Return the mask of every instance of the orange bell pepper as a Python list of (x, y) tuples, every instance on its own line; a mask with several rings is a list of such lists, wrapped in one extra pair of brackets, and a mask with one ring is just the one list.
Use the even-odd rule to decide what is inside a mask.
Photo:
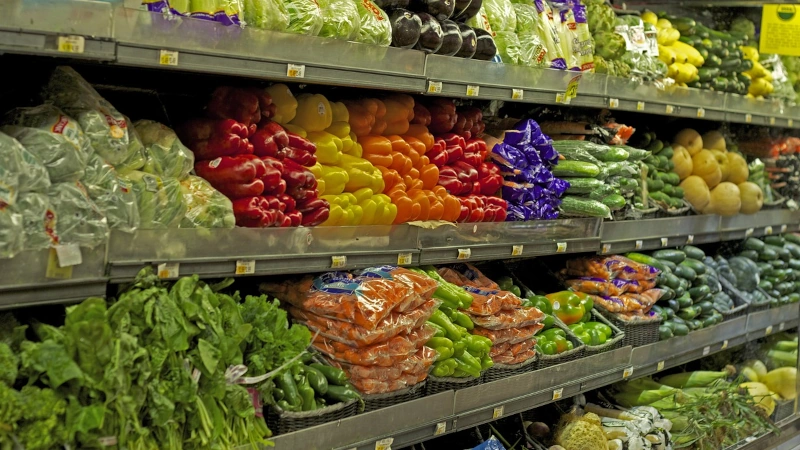
[(411, 149), (410, 143), (409, 145), (401, 136), (397, 135), (388, 135), (387, 138), (391, 143), (392, 147), (392, 151), (401, 153), (406, 156)]
[(415, 102), (412, 96), (404, 94), (395, 94), (384, 98), (383, 101), (386, 107), (386, 112), (384, 119), (388, 122), (396, 122), (402, 120), (409, 122), (414, 118), (414, 108)]
[(404, 177), (404, 182), (407, 186), (408, 189), (423, 189), (423, 184), (421, 180), (417, 179), (411, 179), (410, 177), (406, 180)]
[(438, 197), (443, 200), (444, 210), (441, 219), (451, 222), (456, 222), (460, 216), (461, 210), (461, 204), (459, 200), (454, 195), (447, 194), (447, 195)]
[(412, 167), (404, 176), (405, 177), (403, 178), (408, 177), (412, 179), (419, 179), (420, 177), (420, 173), (418, 169)]
[(419, 169), (419, 179), (422, 181), (424, 189), (432, 189), (437, 185), (439, 178), (439, 169), (436, 165), (432, 164), (428, 164)]
[[(392, 203), (397, 206), (397, 211), (396, 216), (393, 222), (394, 224), (404, 223), (412, 220), (412, 215), (413, 201), (406, 195), (399, 195), (392, 199)], [(418, 209), (417, 212), (418, 215)]]
[(408, 131), (404, 138), (407, 142), (409, 136), (417, 139), (421, 141), (425, 146), (426, 152), (432, 148), (434, 144), (434, 138), (426, 126), (417, 124), (411, 124)]
[(379, 135), (377, 136), (384, 134), (385, 131), (388, 125), (387, 122), (382, 119), (376, 119), (376, 120), (370, 132), (371, 135)]
[(417, 168), (421, 168), (429, 164), (430, 164), (430, 160), (428, 156), (424, 155), (421, 155), (420, 158)]
[(442, 199), (449, 194), (446, 189), (442, 186), (438, 184), (431, 188), (431, 189), (438, 198)]
[(388, 155), (370, 154), (364, 154), (363, 158), (369, 161), (377, 167), (387, 167), (391, 166), (393, 161), (392, 156)]
[(431, 190), (424, 190), (427, 196), (430, 203), (429, 220), (440, 220), (444, 212), (444, 204), (438, 198)]
[(363, 99), (357, 101), (349, 100), (343, 102), (347, 108), (351, 130), (358, 137), (369, 135), (375, 125), (377, 120), (385, 115), (386, 108), (383, 103), (376, 99)]
[(403, 138), (410, 146), (413, 149), (420, 155), (424, 155), (427, 150), (424, 142), (417, 138), (406, 134)]
[(408, 153), (406, 155), (411, 162), (412, 166), (412, 167), (419, 168), (420, 157), (419, 153), (415, 150), (413, 149), (409, 149)]
[(415, 205), (419, 205), (420, 210), (415, 220), (428, 220), (430, 209), (430, 203), (428, 197), (424, 191), (420, 189), (409, 189), (408, 192), (408, 196), (411, 198)]
[(392, 143), (388, 138), (381, 136), (370, 135), (366, 136), (358, 136), (358, 142), (362, 147), (362, 151), (364, 155), (370, 154), (391, 155), (392, 149)]
[(384, 191), (388, 191), (392, 189), (396, 185), (399, 183), (403, 183), (403, 179), (397, 171), (381, 166), (377, 166), (378, 170), (382, 173), (382, 177), (384, 182)]

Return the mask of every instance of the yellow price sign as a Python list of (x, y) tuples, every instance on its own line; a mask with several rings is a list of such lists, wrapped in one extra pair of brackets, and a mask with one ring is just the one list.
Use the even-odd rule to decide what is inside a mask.
[(763, 4), (759, 48), (760, 53), (775, 54), (791, 56), (800, 56), (800, 5), (792, 4)]
[(159, 65), (178, 66), (178, 61), (179, 53), (176, 51), (164, 50), (160, 50)]
[(57, 47), (59, 52), (72, 53), (76, 53), (80, 54), (84, 53), (85, 41), (83, 36), (70, 35), (68, 36), (59, 36), (57, 39)]
[(571, 79), (567, 86), (565, 93), (565, 103), (569, 103), (571, 99), (576, 98), (578, 94), (578, 89), (579, 83), (583, 75), (577, 75)]

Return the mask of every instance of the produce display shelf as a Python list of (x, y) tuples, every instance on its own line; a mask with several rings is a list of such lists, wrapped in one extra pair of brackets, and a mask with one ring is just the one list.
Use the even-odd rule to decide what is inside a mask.
[(780, 210), (763, 210), (756, 214), (752, 215), (740, 215), (728, 217), (722, 217), (720, 221), (720, 235), (719, 240), (723, 241), (744, 239), (751, 236), (756, 237), (760, 237), (773, 234), (780, 234), (788, 232), (796, 232), (800, 227), (800, 211)]
[[(89, 297), (105, 297), (108, 280), (105, 276), (104, 258), (106, 246), (99, 246), (93, 249), (81, 249), (83, 262), (65, 271), (53, 271), (57, 266), (56, 257), (48, 250), (22, 252), (11, 259), (0, 259), (0, 310), (36, 305), (79, 302)], [(48, 274), (48, 264), (51, 270)]]
[(800, 316), (800, 304), (794, 303), (748, 314), (748, 318), (746, 330), (748, 334), (748, 340), (752, 340), (760, 338), (773, 333), (782, 331), (796, 327)]
[[(577, 86), (577, 94), (567, 102), (575, 106), (616, 109), (677, 117), (753, 124), (774, 127), (800, 128), (800, 106), (790, 106), (776, 100), (749, 99), (740, 95), (662, 85), (598, 74), (568, 72), (425, 54), (419, 51), (386, 47), (224, 25), (211, 21), (174, 17), (102, 2), (65, 1), (52, 3), (12, 0), (12, 5), (0, 20), (0, 50), (10, 53), (57, 56), (111, 62), (126, 66), (239, 76), (270, 80), (382, 89), (438, 96), (551, 104), (565, 103), (564, 97), (570, 85)], [(65, 45), (59, 41), (72, 36), (81, 36), (83, 46)]]
[(785, 450), (795, 450), (800, 442), (800, 414), (797, 413), (775, 424), (780, 430), (780, 434), (772, 433), (763, 433), (759, 435), (749, 437), (739, 443), (729, 447), (723, 450), (762, 450), (766, 449)]

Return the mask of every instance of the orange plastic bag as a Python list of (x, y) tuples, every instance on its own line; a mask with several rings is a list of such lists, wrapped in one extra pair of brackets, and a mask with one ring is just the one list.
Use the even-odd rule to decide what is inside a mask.
[(468, 310), (467, 313), (471, 318), (476, 327), (481, 327), (493, 330), (500, 330), (532, 326), (537, 324), (543, 320), (544, 315), (538, 308), (520, 308), (511, 310), (502, 310), (494, 315), (487, 316), (475, 315)]
[(533, 349), (537, 340), (533, 339), (529, 339), (524, 341), (513, 344), (507, 343), (493, 346), (490, 352), (490, 357), (494, 360), (498, 356), (506, 355), (511, 356)]
[(664, 291), (660, 289), (649, 289), (639, 294), (635, 293), (628, 293), (617, 296), (594, 296), (594, 304), (604, 308), (608, 311), (618, 313), (641, 311), (649, 311), (652, 307), (661, 297)]
[(458, 264), (453, 266), (439, 268), (438, 272), (446, 281), (460, 286), (473, 296), (473, 302), (468, 310), (470, 314), (487, 316), (495, 314), (502, 310), (521, 308), (522, 300), (511, 292), (499, 290), (499, 286), (491, 280), (486, 277), (476, 268), (468, 264)]
[(531, 359), (536, 356), (536, 352), (533, 348), (519, 353), (515, 355), (509, 354), (498, 355), (497, 357), (492, 357), (493, 362), (497, 364), (501, 364), (510, 365), (520, 364)]
[(374, 379), (366, 379), (352, 380), (351, 383), (357, 390), (363, 394), (379, 394), (392, 392), (413, 386), (425, 380), (428, 376), (427, 371), (418, 375), (404, 374), (397, 379), (390, 381), (382, 381)]
[(435, 333), (435, 328), (425, 325), (421, 327), (410, 332), (398, 335), (384, 342), (362, 347), (352, 347), (318, 335), (313, 341), (312, 346), (322, 353), (335, 360), (346, 363), (368, 366), (374, 365), (386, 367), (395, 366), (417, 352)]
[(392, 367), (369, 366), (357, 365), (343, 363), (335, 364), (347, 373), (351, 381), (371, 379), (381, 381), (390, 381), (399, 379), (404, 375), (410, 375), (417, 376), (424, 373), (426, 374), (435, 361), (437, 355), (434, 350), (427, 347), (423, 347), (404, 361)]
[(483, 336), (491, 340), (494, 345), (502, 344), (506, 343), (513, 344), (531, 339), (539, 331), (545, 326), (540, 323), (525, 327), (504, 329), (500, 330), (493, 330), (477, 326), (472, 330), (472, 334)]
[(570, 276), (587, 277), (609, 280), (616, 278), (627, 280), (653, 280), (661, 272), (657, 269), (647, 265), (636, 262), (628, 258), (618, 255), (603, 256), (585, 257), (573, 259), (567, 262), (565, 273)]

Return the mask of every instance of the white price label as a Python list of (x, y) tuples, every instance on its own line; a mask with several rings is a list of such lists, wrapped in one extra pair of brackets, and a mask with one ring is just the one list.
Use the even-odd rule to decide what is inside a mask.
[(398, 265), (408, 265), (412, 263), (412, 253), (408, 252), (410, 253), (402, 253), (398, 254)]
[(444, 434), (446, 431), (446, 422), (440, 422), (436, 424), (436, 428), (434, 432), (434, 436), (438, 436)]
[(291, 64), (287, 64), (287, 77), (294, 78), (304, 78), (305, 72), (305, 65)]
[(664, 237), (663, 236), (660, 240), (661, 242), (661, 246), (663, 247), (667, 247), (668, 245), (668, 238)]
[(603, 244), (601, 249), (601, 253), (605, 254), (610, 252), (611, 250), (611, 244), (607, 243), (606, 243), (604, 244)]
[(694, 240), (694, 235), (690, 235), (692, 234), (688, 235), (687, 236), (687, 244), (693, 244)]
[(660, 371), (664, 369), (665, 365), (665, 361), (659, 361), (657, 364), (657, 371)]
[(776, 121), (776, 118), (774, 117), (770, 117), (769, 120), (769, 124), (771, 125), (775, 125)]
[(623, 379), (626, 379), (632, 376), (634, 369), (632, 366), (624, 369), (623, 374)]
[(331, 264), (331, 268), (341, 268), (345, 266), (346, 266), (347, 260), (347, 256), (343, 255), (339, 255), (341, 256), (332, 256), (331, 258), (332, 262)]
[(745, 232), (745, 238), (751, 237), (754, 231), (754, 228), (748, 228)]
[(390, 438), (385, 438), (380, 440), (375, 443), (375, 450), (391, 450), (391, 446), (393, 443), (393, 438), (389, 437)]
[(788, 127), (793, 127), (793, 119), (788, 119), (787, 122)]
[(672, 105), (666, 105), (665, 109), (665, 113), (668, 114), (672, 114), (674, 111), (674, 106)]
[(779, 325), (779, 331), (783, 331), (785, 328), (785, 322), (781, 322)]
[(523, 252), (524, 246), (525, 245), (513, 245), (511, 255), (514, 256), (521, 256)]
[(429, 81), (428, 84), (427, 92), (430, 93), (441, 93), (442, 91), (442, 82)]
[(766, 226), (764, 229), (764, 234), (767, 235), (771, 235), (773, 234), (773, 230), (772, 226)]
[(643, 241), (641, 240), (636, 240), (635, 243), (635, 249), (637, 250), (642, 249), (643, 245)]
[(567, 242), (558, 242), (557, 245), (557, 253), (562, 253), (566, 252), (568, 244)]
[(745, 115), (745, 122), (748, 123), (752, 123), (752, 114), (748, 113), (746, 114)]
[(709, 354), (711, 349), (710, 346), (707, 346), (703, 348), (703, 353), (702, 351), (703, 356), (705, 356)]
[(646, 106), (645, 102), (641, 101), (638, 101), (636, 106), (636, 110), (639, 111), (644, 111)]
[(82, 256), (79, 244), (74, 244), (60, 245), (56, 246), (55, 249), (57, 254), (59, 266), (63, 268), (73, 266), (80, 265), (82, 262)]
[(157, 270), (158, 277), (163, 279), (166, 278), (179, 278), (179, 271), (180, 263), (163, 263), (158, 265)]
[(470, 258), (471, 254), (471, 249), (467, 248), (465, 249), (458, 249), (458, 254), (457, 259), (460, 260), (465, 260)]
[(495, 419), (502, 417), (504, 412), (504, 406), (497, 406), (499, 407), (495, 407), (493, 410), (492, 418)]
[(57, 46), (59, 52), (83, 54), (84, 52), (85, 44), (85, 40), (83, 36), (70, 35), (68, 36), (59, 36), (57, 40)]
[(179, 52), (175, 51), (165, 50), (160, 50), (159, 62), (160, 65), (176, 66), (178, 65)]
[(698, 108), (696, 114), (698, 118), (704, 118), (706, 113), (704, 108)]
[(563, 395), (563, 388), (559, 388), (554, 390), (553, 389), (552, 399), (553, 401), (561, 399)]
[(788, 225), (785, 224), (781, 225), (780, 232), (782, 234), (786, 232), (788, 227), (786, 226)]
[(766, 327), (765, 331), (765, 335), (769, 335), (772, 334), (773, 328), (773, 326), (771, 325), (767, 327)]
[(524, 98), (524, 90), (522, 89), (512, 89), (512, 100), (523, 100)]
[(235, 273), (236, 275), (240, 275), (255, 274), (255, 260), (236, 260)]
[(618, 108), (619, 106), (619, 99), (614, 98), (610, 98), (609, 101), (609, 108)]
[(471, 97), (475, 97), (479, 96), (480, 88), (480, 86), (476, 85), (467, 85), (466, 92), (466, 96)]
[(723, 350), (727, 349), (729, 345), (729, 341), (728, 340), (724, 340), (721, 347), (721, 350)]

